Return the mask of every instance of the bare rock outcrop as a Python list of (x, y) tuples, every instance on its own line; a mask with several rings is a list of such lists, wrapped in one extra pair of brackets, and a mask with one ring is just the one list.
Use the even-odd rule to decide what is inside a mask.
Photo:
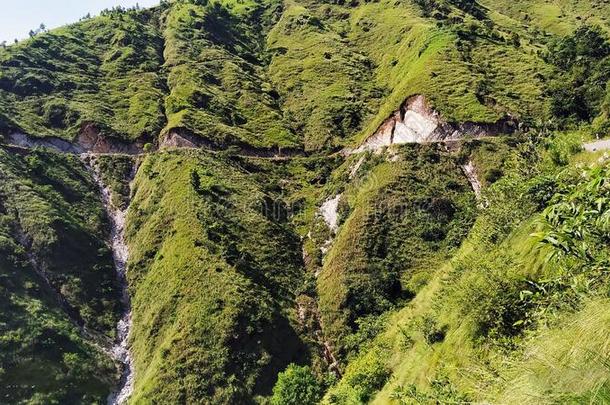
[(85, 152), (107, 154), (105, 153), (122, 154), (128, 154), (133, 155), (142, 153), (144, 148), (145, 140), (140, 138), (132, 142), (125, 141), (115, 138), (105, 136), (92, 124), (84, 124), (75, 143), (80, 146)]
[(395, 144), (448, 142), (460, 140), (466, 137), (479, 138), (514, 132), (517, 128), (517, 124), (510, 116), (491, 124), (467, 122), (463, 123), (451, 123), (442, 119), (440, 113), (431, 108), (423, 95), (416, 95), (407, 99), (400, 108), (382, 123), (375, 133), (368, 138), (362, 145), (357, 148), (344, 151), (345, 154), (357, 153), (377, 150)]
[(477, 200), (482, 200), (482, 185), (479, 179), (476, 168), (473, 162), (470, 160), (461, 166), (463, 172), (470, 183)]
[(213, 144), (202, 138), (192, 134), (188, 131), (177, 128), (170, 131), (161, 137), (159, 144), (159, 149), (191, 148), (198, 148), (202, 147), (211, 148)]
[(42, 137), (34, 136), (18, 132), (12, 132), (5, 136), (5, 143), (15, 146), (27, 148), (41, 147), (57, 151), (62, 153), (81, 154), (85, 153), (102, 154), (125, 154), (134, 155), (142, 153), (144, 148), (145, 140), (141, 138), (133, 142), (125, 141), (115, 138), (106, 136), (99, 131), (93, 124), (84, 124), (75, 141), (71, 142), (67, 140), (55, 137)]
[(10, 145), (26, 148), (31, 148), (40, 147), (54, 150), (59, 152), (79, 154), (85, 152), (82, 148), (66, 140), (54, 137), (50, 137), (40, 138), (17, 132), (13, 132), (5, 136), (5, 142)]

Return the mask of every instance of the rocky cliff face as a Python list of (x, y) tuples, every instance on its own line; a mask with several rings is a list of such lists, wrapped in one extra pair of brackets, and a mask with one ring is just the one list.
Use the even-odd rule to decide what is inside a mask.
[(416, 95), (407, 99), (401, 107), (382, 123), (375, 133), (368, 138), (364, 143), (357, 148), (348, 150), (348, 154), (374, 150), (395, 144), (418, 143), (449, 142), (459, 140), (466, 137), (476, 138), (513, 133), (517, 128), (517, 124), (512, 118), (507, 117), (493, 124), (468, 122), (462, 123), (452, 123), (444, 121), (439, 112), (435, 111), (428, 103), (424, 96)]
[(71, 142), (57, 137), (38, 137), (18, 132), (11, 132), (5, 138), (6, 143), (13, 145), (27, 148), (42, 147), (65, 153), (80, 154), (84, 153), (105, 154), (128, 154), (132, 155), (142, 153), (144, 148), (145, 140), (139, 139), (133, 142), (128, 142), (105, 136), (92, 124), (84, 125), (75, 141)]

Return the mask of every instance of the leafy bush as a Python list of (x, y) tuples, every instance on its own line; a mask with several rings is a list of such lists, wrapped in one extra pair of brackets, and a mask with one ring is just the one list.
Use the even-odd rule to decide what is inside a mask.
[(610, 177), (610, 167), (606, 165), (586, 170), (581, 173), (580, 181), (575, 185), (567, 184), (565, 188), (561, 189), (552, 200), (553, 204), (544, 211), (544, 224), (546, 229), (542, 235), (542, 242), (552, 247), (553, 251), (553, 256), (578, 259), (585, 268), (598, 265), (608, 259), (606, 243), (610, 235), (610, 188), (608, 184)]
[(526, 192), (529, 197), (539, 210), (546, 208), (558, 189), (558, 183), (554, 176), (543, 175), (534, 177), (528, 184), (528, 188)]
[[(530, 323), (529, 315), (532, 308), (532, 304), (523, 298), (522, 292), (530, 287), (525, 281), (512, 278), (502, 275), (489, 274), (468, 286), (470, 293), (463, 303), (475, 325), (475, 337), (479, 342), (492, 341), (502, 344), (510, 338), (519, 336)], [(511, 263), (497, 264), (510, 269)]]
[(292, 364), (283, 372), (279, 373), (278, 380), (273, 389), (273, 395), (270, 402), (274, 405), (314, 405), (318, 403), (322, 395), (323, 390), (321, 385), (309, 367)]
[(457, 390), (447, 376), (441, 373), (430, 381), (430, 390), (426, 391), (422, 390), (413, 384), (407, 386), (397, 385), (390, 396), (394, 400), (402, 405), (425, 404), (463, 404), (471, 402), (471, 398)]
[(586, 64), (594, 60), (602, 59), (610, 54), (610, 44), (608, 43), (606, 33), (600, 26), (584, 24), (575, 30), (572, 35), (559, 39), (553, 41), (549, 44), (548, 51), (545, 56), (548, 61), (561, 68), (567, 70), (577, 64)]
[(544, 212), (540, 223), (542, 230), (534, 234), (544, 247), (551, 248), (545, 262), (553, 265), (554, 271), (545, 279), (533, 284), (528, 293), (530, 301), (537, 306), (540, 313), (548, 312), (563, 307), (575, 308), (579, 305), (583, 297), (604, 292), (608, 282), (608, 276), (604, 270), (610, 265), (610, 257), (607, 246), (610, 235), (610, 188), (608, 184), (610, 169), (607, 164), (588, 169), (580, 173), (570, 172), (579, 178), (566, 182), (563, 172), (557, 180), (561, 185), (551, 204)]
[(367, 352), (348, 365), (343, 378), (339, 384), (331, 389), (325, 397), (323, 403), (330, 404), (362, 403), (366, 403), (372, 398), (373, 394), (385, 384), (390, 374), (389, 370), (384, 362), (384, 353), (379, 349), (375, 349)]

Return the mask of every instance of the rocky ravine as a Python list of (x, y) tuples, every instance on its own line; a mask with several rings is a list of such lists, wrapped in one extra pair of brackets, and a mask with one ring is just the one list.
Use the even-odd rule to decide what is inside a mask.
[[(85, 153), (82, 157), (85, 164), (89, 169), (100, 189), (102, 202), (109, 218), (111, 223), (110, 242), (116, 271), (121, 291), (121, 299), (123, 307), (123, 312), (117, 326), (117, 337), (110, 350), (110, 354), (121, 366), (121, 377), (117, 390), (108, 396), (108, 405), (117, 405), (125, 403), (132, 393), (134, 384), (134, 366), (129, 347), (129, 338), (132, 322), (131, 304), (126, 276), (126, 268), (129, 252), (125, 239), (125, 227), (128, 208), (121, 210), (112, 203), (112, 191), (104, 184), (97, 164), (95, 155)], [(130, 185), (136, 171), (137, 166), (135, 163), (130, 178)]]
[[(126, 275), (126, 266), (129, 252), (125, 240), (125, 231), (127, 208), (123, 210), (112, 203), (112, 191), (103, 182), (96, 158), (103, 154), (137, 154), (140, 150), (140, 144), (136, 143), (129, 145), (125, 143), (105, 140), (101, 135), (80, 135), (75, 144), (59, 138), (39, 138), (19, 133), (12, 133), (4, 138), (9, 145), (27, 149), (41, 147), (62, 153), (67, 153), (79, 155), (98, 186), (101, 194), (101, 201), (110, 220), (111, 226), (109, 240), (121, 293), (121, 299), (123, 310), (122, 314), (117, 325), (117, 337), (113, 343), (107, 336), (86, 327), (83, 321), (60, 293), (53, 287), (44, 270), (44, 266), (32, 255), (27, 255), (37, 273), (49, 287), (51, 291), (55, 291), (58, 302), (72, 321), (93, 344), (113, 358), (116, 362), (120, 364), (121, 374), (119, 385), (115, 391), (108, 396), (108, 405), (124, 404), (133, 392), (134, 376), (133, 360), (129, 348), (129, 336), (131, 328), (131, 306)], [(135, 177), (137, 166), (135, 163), (129, 181)], [(21, 244), (27, 247), (28, 243), (25, 237), (20, 237)]]

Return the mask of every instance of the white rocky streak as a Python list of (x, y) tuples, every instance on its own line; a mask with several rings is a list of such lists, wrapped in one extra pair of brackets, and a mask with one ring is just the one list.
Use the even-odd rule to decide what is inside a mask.
[[(325, 222), (331, 231), (331, 234), (329, 238), (320, 249), (324, 256), (329, 250), (333, 241), (333, 238), (336, 233), (338, 229), (338, 205), (341, 198), (341, 194), (337, 194), (334, 198), (330, 198), (324, 202), (320, 208), (320, 212)], [(316, 273), (316, 277), (320, 274)]]
[(466, 164), (462, 165), (462, 169), (465, 175), (469, 181), (477, 199), (477, 200), (481, 200), (482, 196), (481, 189), (482, 191), (482, 186), (478, 178), (477, 174), (476, 169), (473, 162), (469, 160)]
[(440, 122), (439, 115), (427, 107), (424, 99), (421, 95), (410, 98), (405, 106), (398, 110), (380, 126), (376, 133), (367, 139), (361, 146), (354, 150), (348, 152), (348, 154), (369, 151), (377, 151), (384, 147), (397, 144), (416, 143), (423, 143), (430, 142), (433, 135), (439, 126)]
[(327, 200), (321, 205), (320, 211), (326, 223), (333, 233), (337, 231), (338, 227), (338, 205), (342, 194), (339, 194), (333, 198)]
[[(107, 401), (108, 405), (117, 405), (125, 403), (133, 392), (134, 378), (134, 368), (129, 346), (129, 336), (132, 324), (131, 313), (131, 305), (126, 276), (126, 265), (129, 253), (125, 240), (125, 228), (127, 208), (123, 210), (112, 203), (112, 191), (104, 185), (94, 156), (89, 154), (83, 154), (83, 160), (91, 172), (100, 189), (103, 203), (111, 223), (110, 239), (113, 257), (121, 292), (121, 300), (123, 307), (123, 313), (117, 325), (117, 337), (110, 351), (111, 355), (115, 361), (120, 362), (122, 367), (121, 378), (117, 390), (109, 395)], [(135, 166), (130, 180), (135, 174)]]
[(350, 179), (353, 179), (364, 162), (366, 157), (366, 156), (362, 155), (359, 159), (351, 169), (350, 172)]
[(392, 133), (393, 127), (391, 128), (381, 130), (367, 139), (366, 142), (356, 149), (348, 152), (350, 154), (355, 153), (359, 153), (369, 151), (376, 151), (388, 146), (392, 145)]
[(434, 132), (438, 125), (438, 121), (436, 121), (430, 117), (426, 117), (415, 111), (411, 110), (407, 110), (402, 121), (397, 121), (395, 125), (392, 144), (419, 143), (427, 141), (429, 136)]

